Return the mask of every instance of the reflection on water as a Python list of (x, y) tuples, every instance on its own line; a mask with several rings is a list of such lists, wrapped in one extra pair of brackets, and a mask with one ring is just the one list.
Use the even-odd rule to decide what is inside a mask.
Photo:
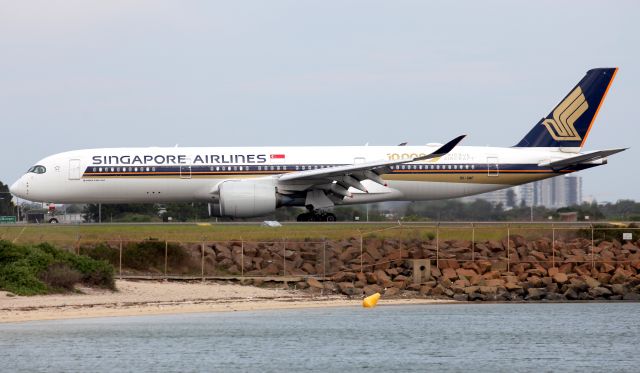
[(341, 371), (364, 370), (368, 372), (407, 371), (533, 371), (591, 371), (600, 370), (637, 371), (639, 365), (640, 303), (583, 303), (579, 304), (478, 304), (456, 305), (382, 306), (374, 309), (342, 308), (110, 318), (36, 322), (0, 325), (0, 371), (95, 371), (99, 372), (124, 371)]

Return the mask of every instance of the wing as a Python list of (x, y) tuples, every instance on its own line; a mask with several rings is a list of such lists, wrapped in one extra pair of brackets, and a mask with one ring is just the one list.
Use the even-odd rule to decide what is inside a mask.
[(565, 168), (582, 164), (587, 164), (591, 162), (600, 161), (606, 160), (605, 157), (621, 152), (628, 148), (622, 148), (618, 149), (613, 149), (589, 152), (568, 158), (560, 160), (543, 162), (538, 165), (544, 167), (549, 167), (553, 169), (557, 170)]
[(364, 180), (369, 180), (382, 185), (387, 185), (380, 175), (387, 173), (391, 170), (392, 166), (441, 157), (450, 152), (466, 135), (462, 135), (455, 138), (428, 155), (417, 157), (411, 159), (395, 160), (386, 160), (347, 165), (318, 169), (295, 172), (281, 175), (278, 180), (279, 187), (282, 189), (296, 185), (302, 186), (302, 188), (296, 188), (298, 191), (302, 189), (307, 190), (317, 188), (331, 191), (334, 194), (344, 197), (349, 196), (348, 190), (349, 186), (367, 193), (366, 189), (360, 182)]

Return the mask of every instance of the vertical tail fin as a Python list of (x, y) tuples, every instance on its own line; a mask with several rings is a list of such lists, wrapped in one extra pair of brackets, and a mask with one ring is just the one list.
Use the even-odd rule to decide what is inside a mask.
[(546, 147), (581, 148), (584, 144), (599, 110), (618, 69), (614, 68), (596, 68), (588, 71), (585, 76), (563, 99), (546, 118), (541, 119), (533, 128), (515, 147)]

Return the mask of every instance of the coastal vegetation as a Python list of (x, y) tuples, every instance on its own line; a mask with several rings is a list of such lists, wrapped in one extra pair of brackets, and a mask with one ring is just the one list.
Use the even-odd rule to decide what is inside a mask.
[(56, 293), (74, 291), (74, 286), (80, 284), (90, 287), (96, 287), (115, 290), (114, 273), (114, 267), (107, 262), (75, 254), (55, 247), (47, 243), (43, 243), (36, 245), (19, 245), (6, 241), (0, 241), (0, 289), (19, 295), (32, 295)]

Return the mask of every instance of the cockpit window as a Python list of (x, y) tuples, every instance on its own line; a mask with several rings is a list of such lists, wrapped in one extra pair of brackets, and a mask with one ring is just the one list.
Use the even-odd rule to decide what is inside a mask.
[(28, 172), (39, 174), (43, 174), (46, 172), (46, 168), (44, 166), (40, 165), (35, 165), (28, 170)]

